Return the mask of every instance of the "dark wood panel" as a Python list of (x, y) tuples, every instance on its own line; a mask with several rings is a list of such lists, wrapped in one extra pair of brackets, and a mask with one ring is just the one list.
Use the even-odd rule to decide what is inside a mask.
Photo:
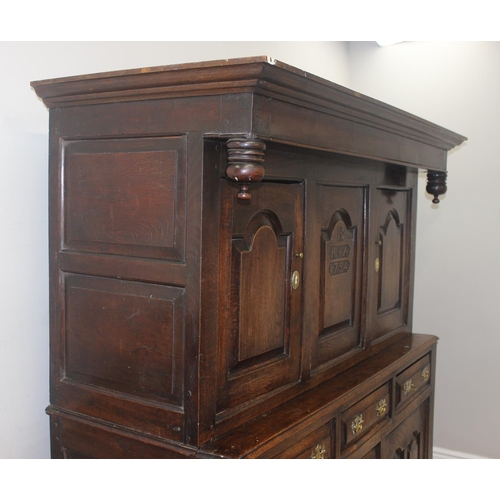
[(379, 253), (378, 276), (379, 274), (378, 289), (378, 295), (377, 314), (381, 315), (401, 308), (402, 294), (403, 257), (404, 249), (404, 227), (397, 210), (393, 209), (388, 212), (385, 222), (380, 229), (380, 237), (378, 244), (380, 248)]
[(221, 261), (227, 263), (221, 267), (220, 276), (218, 370), (218, 412), (238, 406), (259, 396), (299, 380), (301, 310), (301, 286), (292, 289), (292, 274), (296, 272), (301, 282), (303, 259), (298, 256), (303, 250), (303, 186), (298, 184), (262, 183), (253, 190), (251, 202), (237, 200), (234, 186), (222, 180), (223, 192), (221, 220), (230, 222), (221, 226)]
[(408, 326), (409, 310), (410, 281), (412, 274), (411, 237), (411, 192), (407, 190), (398, 190), (386, 188), (374, 189), (372, 202), (373, 224), (371, 232), (371, 241), (369, 245), (369, 270), (373, 280), (369, 293), (371, 304), (367, 328), (371, 342), (385, 337), (400, 329)]
[(65, 280), (65, 377), (73, 381), (143, 398), (182, 405), (183, 338), (184, 289), (76, 275), (68, 275)]
[(401, 373), (396, 378), (396, 411), (399, 411), (413, 400), (427, 387), (431, 384), (434, 375), (431, 371), (431, 361), (430, 356), (426, 356)]
[[(334, 116), (302, 107), (293, 106), (278, 99), (269, 100), (257, 95), (255, 102), (255, 114), (259, 119), (254, 124), (257, 134), (261, 137), (301, 146), (315, 147), (319, 149), (361, 157), (377, 159), (393, 163), (416, 167), (421, 166), (441, 170), (446, 161), (446, 152), (442, 149), (433, 145), (425, 145), (417, 141), (409, 139), (402, 141), (397, 133), (393, 133), (350, 120), (346, 120), (341, 116)], [(293, 115), (293, 120), (288, 119)]]
[(64, 245), (67, 249), (109, 254), (182, 260), (184, 256), (186, 178), (185, 138), (136, 138), (103, 140), (69, 141), (63, 143), (64, 175)]
[[(154, 450), (174, 441), (170, 451), (206, 457), (301, 457), (314, 454), (338, 457), (385, 457), (384, 438), (428, 397), (425, 437), (414, 446), (406, 438), (396, 439), (402, 455), (422, 457), (421, 443), (430, 448), (435, 354), (424, 367), (414, 363), (434, 349), (435, 339), (422, 340), (412, 334), (417, 169), (446, 170), (446, 152), (465, 138), (384, 104), (265, 57), (247, 59), (117, 72), (33, 83), (50, 110), (51, 416), (59, 412), (82, 427), (72, 427), (63, 446), (54, 416), (51, 433), (54, 456), (163, 456)], [(417, 384), (412, 378), (431, 367), (431, 377)], [(242, 187), (238, 201), (236, 183), (250, 182), (249, 193)], [(392, 408), (378, 416), (377, 405), (383, 401)], [(360, 425), (356, 435), (347, 435), (353, 424)], [(331, 439), (322, 429), (331, 425)]]
[(428, 421), (426, 413), (428, 407), (427, 403), (423, 403), (394, 430), (386, 437), (383, 443), (383, 453), (382, 457), (386, 459), (418, 459), (429, 458), (428, 441)]
[(60, 128), (57, 133), (64, 139), (91, 139), (100, 137), (117, 138), (153, 136), (173, 136), (193, 132), (197, 133), (230, 134), (237, 130), (242, 134), (251, 129), (251, 115), (252, 95), (248, 93), (239, 93), (234, 95), (212, 96), (203, 96), (172, 100), (167, 99), (149, 100), (141, 102), (120, 102), (89, 107), (79, 107), (53, 108), (50, 113), (55, 112), (60, 116)]
[(303, 437), (296, 436), (293, 440), (287, 441), (281, 444), (279, 448), (259, 458), (292, 459), (328, 459), (332, 458), (331, 435), (331, 424), (327, 423)]
[(364, 398), (348, 409), (343, 412), (341, 416), (342, 436), (342, 450), (353, 442), (362, 437), (376, 425), (380, 423), (385, 419), (389, 418), (390, 414), (391, 402), (389, 394), (389, 386), (386, 384)]
[(361, 310), (363, 295), (362, 277), (364, 269), (363, 256), (365, 237), (365, 209), (366, 191), (364, 187), (349, 187), (317, 185), (317, 216), (316, 237), (319, 241), (319, 275), (315, 281), (319, 284), (318, 297), (319, 306), (318, 315), (318, 333), (316, 349), (313, 358), (313, 370), (323, 365), (329, 366), (338, 358), (361, 346), (362, 342), (362, 331)]
[(186, 286), (186, 264), (182, 262), (174, 262), (155, 259), (146, 259), (132, 258), (121, 256), (97, 254), (71, 251), (60, 251), (58, 255), (58, 260), (61, 271), (72, 273), (77, 273), (135, 281), (152, 282), (176, 286)]
[[(289, 247), (289, 238), (277, 235), (272, 227), (272, 223), (269, 219), (260, 223), (255, 233), (250, 236), (252, 243), (250, 248), (241, 239), (233, 240), (233, 258), (235, 279), (240, 283), (237, 300), (240, 309), (238, 329), (238, 354), (236, 363), (240, 363), (260, 355), (279, 349), (282, 353), (286, 352), (285, 340), (286, 322), (287, 247)], [(267, 219), (267, 214), (263, 214), (262, 218)], [(282, 240), (281, 245), (278, 239)]]
[(181, 459), (194, 457), (194, 451), (187, 448), (177, 447), (126, 432), (120, 429), (107, 427), (88, 419), (76, 418), (60, 414), (57, 420), (57, 427), (58, 440), (62, 449), (62, 458), (131, 459)]
[(361, 458), (363, 459), (380, 459), (380, 445), (378, 445), (373, 448), (367, 453)]
[[(252, 420), (242, 422), (240, 426), (231, 428), (217, 439), (203, 446), (203, 452), (215, 455), (223, 454), (229, 458), (238, 458), (244, 456), (257, 456), (279, 444), (277, 440), (288, 438), (292, 429), (296, 429), (299, 423), (325, 423), (333, 419), (336, 414), (346, 410), (369, 394), (424, 355), (438, 341), (435, 337), (423, 335), (412, 335), (390, 346), (379, 353), (359, 363), (336, 377), (280, 405), (261, 414)], [(423, 393), (419, 397), (430, 397)], [(375, 432), (372, 437), (379, 439)], [(373, 442), (369, 449), (378, 443)], [(402, 418), (406, 417), (404, 409)], [(340, 438), (338, 442), (340, 452)], [(357, 447), (353, 442), (352, 447)], [(262, 451), (257, 450), (260, 446)], [(415, 404), (419, 401), (418, 397)]]
[[(31, 82), (32, 86), (48, 107), (68, 107), (83, 108), (85, 104), (110, 103), (139, 100), (143, 101), (177, 99), (188, 96), (183, 107), (188, 107), (190, 101), (201, 95), (207, 96), (220, 94), (251, 93), (268, 106), (273, 103), (288, 103), (293, 109), (285, 116), (284, 123), (297, 111), (307, 109), (319, 116), (334, 115), (345, 120), (344, 128), (354, 125), (363, 125), (365, 129), (394, 133), (393, 148), (414, 156), (416, 150), (423, 150), (425, 145), (432, 145), (440, 149), (448, 150), (462, 142), (465, 138), (403, 111), (326, 80), (265, 56), (248, 58), (213, 61), (111, 72)], [(328, 128), (316, 122), (317, 126), (308, 130), (302, 129), (300, 135), (307, 133), (321, 137), (320, 132), (328, 133)], [(411, 139), (422, 144), (407, 151)], [(257, 112), (254, 121), (258, 122), (263, 114)], [(277, 120), (282, 118), (279, 112), (272, 110)], [(357, 129), (354, 135), (362, 136), (362, 129)], [(329, 141), (335, 140), (335, 134), (330, 134)], [(266, 127), (268, 123), (261, 124)]]
[[(199, 160), (203, 165), (201, 184), (206, 189), (206, 194), (201, 193), (203, 210), (206, 215), (202, 220), (201, 228), (188, 224), (188, 235), (191, 230), (194, 234), (201, 229), (200, 243), (203, 250), (203, 266), (200, 266), (200, 291), (199, 302), (193, 301), (192, 308), (198, 308), (199, 322), (199, 331), (206, 334), (200, 334), (196, 331), (197, 323), (189, 324), (189, 315), (187, 322), (193, 338), (190, 356), (199, 356), (199, 373), (195, 370), (186, 371), (189, 388), (193, 395), (186, 406), (186, 417), (192, 443), (202, 444), (211, 440), (215, 436), (216, 417), (214, 409), (217, 391), (217, 333), (219, 329), (218, 318), (219, 283), (218, 278), (220, 266), (227, 263), (221, 259), (219, 238), (221, 221), (219, 216), (220, 204), (220, 184), (219, 170), (224, 161), (223, 148), (219, 141), (204, 139), (201, 134), (197, 138), (203, 145), (203, 160), (191, 157), (193, 171), (190, 175), (196, 175), (196, 165)], [(198, 270), (196, 252), (188, 253), (191, 259), (192, 270)], [(193, 287), (191, 293), (196, 292), (195, 284), (197, 276), (191, 270), (189, 286)], [(194, 200), (189, 206), (200, 210)], [(196, 214), (190, 211), (191, 220), (196, 220)], [(197, 389), (202, 396), (197, 397)]]

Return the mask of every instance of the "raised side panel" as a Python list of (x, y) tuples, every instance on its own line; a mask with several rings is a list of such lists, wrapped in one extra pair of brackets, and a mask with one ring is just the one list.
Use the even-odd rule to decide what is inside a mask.
[(63, 249), (126, 256), (157, 258), (179, 261), (184, 260), (185, 210), (186, 187), (185, 182), (186, 168), (185, 139), (180, 137), (161, 138), (106, 139), (73, 141), (63, 141), (64, 216), (63, 229)]
[(57, 420), (57, 428), (55, 434), (59, 443), (58, 458), (76, 459), (175, 459), (194, 458), (194, 449), (173, 445), (160, 440), (156, 440), (120, 429), (101, 424), (95, 421), (70, 416), (66, 418), (61, 415)]
[(299, 380), (301, 308), (301, 284), (292, 289), (292, 276), (295, 271), (300, 284), (302, 273), (302, 259), (297, 257), (303, 250), (303, 186), (297, 184), (263, 183), (255, 187), (252, 192), (252, 199), (248, 201), (237, 200), (235, 188), (226, 181), (222, 181), (222, 221), (232, 221), (221, 225), (221, 271), (220, 280), (218, 358), (218, 414)]
[(67, 275), (65, 281), (65, 324), (64, 339), (65, 351), (64, 378), (73, 382), (126, 395), (164, 402), (182, 407), (182, 386), (184, 331), (183, 323), (184, 303), (184, 290), (179, 288), (76, 275)]
[(362, 342), (361, 313), (363, 263), (365, 187), (347, 187), (320, 185), (317, 188), (319, 206), (318, 215), (317, 237), (320, 241), (319, 248), (319, 294), (318, 327), (316, 350), (313, 356), (313, 368), (324, 368), (330, 366), (339, 358), (360, 347)]

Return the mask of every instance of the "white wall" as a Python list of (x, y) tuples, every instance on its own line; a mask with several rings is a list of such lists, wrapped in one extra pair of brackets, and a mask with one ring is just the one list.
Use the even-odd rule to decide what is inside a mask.
[(439, 335), (434, 441), (435, 446), (482, 456), (500, 458), (500, 399), (499, 395), (500, 367), (498, 356), (500, 349), (500, 194), (500, 142), (499, 137), (500, 95), (500, 42), (410, 42), (380, 48), (374, 42), (350, 42), (351, 87), (363, 93), (396, 106), (468, 137), (468, 142), (450, 153), (448, 160), (448, 192), (436, 208), (425, 193), (425, 177), (421, 176), (418, 213), (414, 331)]
[(48, 418), (44, 412), (49, 400), (48, 387), (48, 324), (47, 151), (48, 112), (30, 88), (30, 81), (42, 79), (130, 68), (259, 55), (267, 55), (346, 86), (348, 79), (347, 42), (113, 42), (109, 43), (95, 42), (0, 42), (3, 77), (0, 81), (0, 137), (2, 142), (0, 149), (1, 194), (0, 199), (0, 261), (2, 265), (0, 348), (0, 458), (49, 458)]

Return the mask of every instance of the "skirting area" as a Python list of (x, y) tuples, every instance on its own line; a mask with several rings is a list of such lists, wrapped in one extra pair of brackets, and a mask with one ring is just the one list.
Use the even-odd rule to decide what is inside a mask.
[(486, 457), (465, 453), (453, 450), (446, 449), (437, 447), (433, 447), (433, 459), (486, 459), (489, 457)]

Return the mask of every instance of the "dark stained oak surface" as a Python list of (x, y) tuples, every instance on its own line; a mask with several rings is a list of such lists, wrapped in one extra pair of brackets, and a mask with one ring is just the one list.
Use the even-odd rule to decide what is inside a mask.
[[(178, 98), (190, 96), (203, 96), (241, 94), (251, 93), (264, 97), (268, 111), (257, 100), (254, 126), (262, 134), (277, 141), (283, 133), (292, 141), (307, 135), (307, 144), (324, 149), (330, 149), (326, 141), (313, 139), (322, 135), (322, 129), (334, 128), (343, 136), (340, 141), (335, 137), (329, 137), (333, 144), (339, 141), (335, 149), (348, 153), (362, 153), (370, 157), (382, 157), (378, 143), (383, 143), (386, 148), (398, 147), (391, 154), (395, 160), (399, 155), (401, 161), (414, 164), (420, 160), (424, 169), (427, 163), (438, 170), (445, 168), (438, 164), (446, 159), (438, 150), (448, 150), (461, 143), (466, 138), (391, 106), (278, 61), (266, 56), (145, 68), (32, 82), (32, 86), (48, 108), (141, 100)], [(418, 147), (406, 152), (399, 136), (431, 146), (428, 155), (419, 159), (410, 159), (409, 153), (416, 154)], [(274, 107), (274, 102), (292, 104), (295, 108), (295, 122), (300, 129), (291, 134), (294, 124), (289, 122), (284, 129), (281, 125), (280, 115), (287, 112), (285, 107)], [(365, 135), (370, 147), (357, 150), (362, 144), (351, 144), (349, 134)], [(262, 121), (262, 127), (259, 119), (270, 112), (279, 119)], [(329, 116), (323, 127), (311, 126), (314, 122), (312, 116), (317, 120), (322, 120)], [(300, 123), (307, 123), (311, 124), (306, 128)], [(433, 159), (432, 148), (437, 148)]]
[[(50, 407), (52, 457), (57, 458), (379, 458), (393, 456), (427, 458), (431, 455), (435, 378), (436, 337), (412, 334), (418, 169), (445, 173), (447, 152), (464, 141), (463, 137), (410, 114), (265, 56), (130, 70), (33, 82), (32, 87), (49, 109), (50, 291), (51, 366)], [(444, 175), (429, 176), (429, 190), (438, 196), (446, 190)]]
[(203, 452), (229, 457), (238, 458), (258, 450), (268, 444), (278, 433), (282, 433), (308, 419), (320, 418), (327, 419), (336, 410), (365, 392), (365, 386), (378, 387), (377, 381), (381, 382), (386, 378), (401, 370), (408, 361), (423, 354), (436, 343), (437, 338), (432, 336), (414, 334), (393, 345), (378, 355), (368, 359), (345, 372), (336, 379), (336, 383), (327, 382), (271, 411), (231, 432), (203, 448)]

